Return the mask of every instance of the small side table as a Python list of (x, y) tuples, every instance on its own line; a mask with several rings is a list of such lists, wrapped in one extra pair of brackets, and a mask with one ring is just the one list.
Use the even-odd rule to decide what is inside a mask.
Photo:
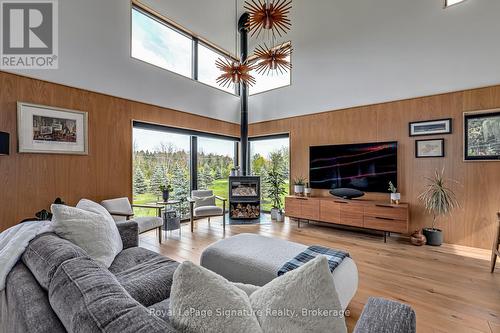
[[(162, 230), (167, 231), (179, 230), (179, 236), (181, 235), (180, 214), (180, 206), (182, 202), (179, 200), (169, 200), (167, 201), (158, 202), (155, 204), (164, 206), (163, 221), (163, 225)], [(165, 236), (167, 239), (167, 234)]]

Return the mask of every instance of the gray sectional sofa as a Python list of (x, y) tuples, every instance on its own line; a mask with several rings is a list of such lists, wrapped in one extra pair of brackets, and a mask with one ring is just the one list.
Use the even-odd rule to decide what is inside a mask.
[[(168, 321), (169, 298), (173, 274), (178, 265), (175, 261), (143, 248), (138, 247), (138, 227), (134, 221), (117, 224), (123, 243), (123, 250), (108, 269), (90, 258), (82, 249), (52, 233), (47, 233), (40, 235), (30, 242), (22, 258), (13, 269), (7, 278), (5, 293), (7, 305), (0, 319), (0, 333), (14, 333), (105, 332), (129, 333), (144, 332), (151, 333), (160, 332), (164, 333), (178, 332)], [(415, 332), (415, 314), (409, 306), (391, 301), (379, 299), (370, 299), (358, 321), (355, 333), (411, 333)]]

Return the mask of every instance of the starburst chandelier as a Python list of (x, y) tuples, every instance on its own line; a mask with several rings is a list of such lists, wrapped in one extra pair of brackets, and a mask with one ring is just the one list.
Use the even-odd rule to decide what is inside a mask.
[(219, 58), (216, 62), (216, 67), (223, 72), (217, 79), (216, 82), (220, 85), (224, 87), (228, 87), (232, 84), (246, 83), (248, 85), (253, 86), (256, 82), (255, 78), (249, 73), (254, 67), (246, 63), (242, 63), (238, 61), (233, 60), (229, 60), (225, 58)]
[(264, 74), (269, 75), (272, 71), (279, 72), (282, 74), (290, 70), (292, 66), (289, 60), (292, 50), (291, 43), (284, 43), (276, 47), (272, 48), (264, 44), (264, 46), (258, 45), (254, 53), (258, 59), (256, 64), (254, 67), (258, 74)]
[(249, 13), (250, 17), (248, 23), (248, 29), (253, 37), (256, 33), (258, 37), (263, 30), (267, 30), (272, 32), (273, 37), (277, 34), (281, 37), (282, 35), (287, 33), (291, 26), (291, 22), (288, 16), (292, 7), (291, 0), (252, 0), (246, 1), (244, 7)]

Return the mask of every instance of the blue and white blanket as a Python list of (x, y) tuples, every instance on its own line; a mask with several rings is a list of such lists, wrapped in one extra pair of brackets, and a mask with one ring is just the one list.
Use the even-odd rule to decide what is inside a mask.
[(349, 253), (320, 246), (310, 246), (292, 259), (286, 262), (280, 269), (277, 274), (280, 276), (290, 271), (300, 267), (311, 260), (318, 256), (322, 255), (327, 257), (330, 271), (333, 273), (335, 269), (346, 257), (350, 257)]

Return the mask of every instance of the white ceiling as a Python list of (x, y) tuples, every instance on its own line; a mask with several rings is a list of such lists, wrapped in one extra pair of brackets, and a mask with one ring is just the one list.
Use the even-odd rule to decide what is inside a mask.
[[(293, 59), (292, 86), (249, 97), (249, 121), (254, 122), (356, 106), (491, 85), (500, 83), (500, 0), (470, 0), (444, 10), (442, 0), (293, 0), (292, 18), (293, 28), (284, 40), (293, 40)], [(130, 57), (130, 0), (60, 0), (60, 70), (16, 71), (18, 73), (60, 83), (233, 122), (239, 122), (239, 98), (136, 60)], [(158, 11), (201, 36), (234, 53), (235, 1), (229, 0), (142, 0)], [(239, 0), (240, 14), (243, 1)], [(251, 40), (252, 45), (259, 41)]]

